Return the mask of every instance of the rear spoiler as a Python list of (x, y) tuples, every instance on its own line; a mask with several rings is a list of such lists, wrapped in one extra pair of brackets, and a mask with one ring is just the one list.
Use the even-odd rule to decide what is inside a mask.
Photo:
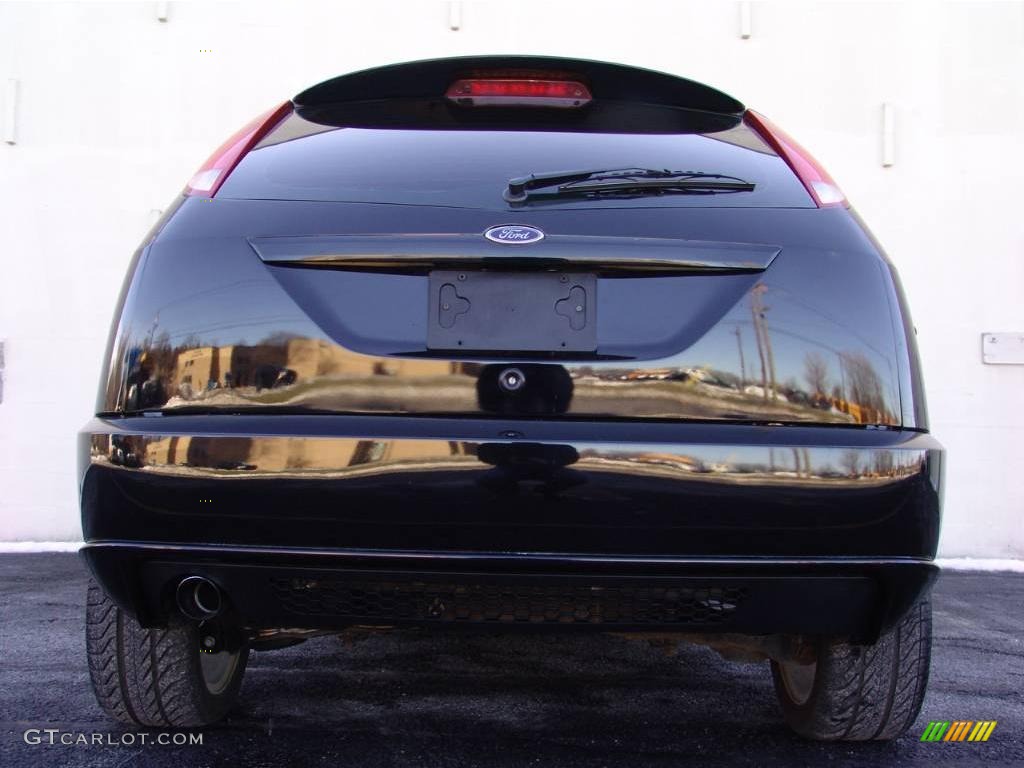
[(543, 71), (571, 75), (586, 84), (595, 100), (622, 101), (670, 106), (737, 116), (744, 112), (745, 106), (734, 98), (708, 86), (683, 78), (651, 70), (590, 60), (535, 56), (474, 56), (426, 60), (380, 67), (337, 77), (306, 89), (293, 99), (297, 108), (353, 102), (393, 99), (442, 98), (455, 80), (485, 72), (517, 73)]
[(515, 246), (491, 242), (478, 234), (418, 234), (350, 235), (248, 238), (248, 242), (263, 262), (267, 264), (394, 272), (422, 272), (432, 268), (483, 267), (539, 269), (584, 269), (604, 274), (625, 273), (755, 273), (765, 271), (782, 249), (778, 246), (746, 243), (730, 243), (662, 238), (565, 235), (549, 234), (520, 253)]

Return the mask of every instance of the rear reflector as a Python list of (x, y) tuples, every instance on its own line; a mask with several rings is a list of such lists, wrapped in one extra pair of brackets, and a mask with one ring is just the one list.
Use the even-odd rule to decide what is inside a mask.
[(244, 155), (292, 112), (293, 102), (289, 101), (262, 114), (247, 124), (234, 134), (216, 150), (193, 176), (186, 186), (185, 195), (212, 197)]
[(818, 207), (845, 206), (847, 202), (844, 194), (828, 173), (806, 150), (784, 131), (759, 114), (747, 109), (743, 121), (783, 158), (811, 195)]
[(464, 106), (529, 106), (571, 108), (584, 106), (593, 99), (589, 90), (582, 82), (567, 80), (477, 78), (456, 80), (447, 90), (446, 98)]

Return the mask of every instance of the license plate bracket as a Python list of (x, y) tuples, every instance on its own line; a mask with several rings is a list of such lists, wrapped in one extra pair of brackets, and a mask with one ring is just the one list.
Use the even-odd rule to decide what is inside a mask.
[(462, 270), (434, 270), (429, 273), (429, 307), (427, 347), (432, 350), (487, 352), (594, 352), (597, 346), (596, 321), (596, 276), (591, 273), (567, 272), (494, 272)]

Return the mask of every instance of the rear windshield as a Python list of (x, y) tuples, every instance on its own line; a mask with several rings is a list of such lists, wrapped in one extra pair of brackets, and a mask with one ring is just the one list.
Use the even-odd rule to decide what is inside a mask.
[(535, 204), (551, 207), (815, 207), (803, 186), (777, 154), (736, 117), (649, 105), (595, 104), (580, 112), (544, 110), (473, 110), (437, 101), (411, 100), (353, 104), (301, 110), (289, 117), (244, 158), (217, 193), (220, 198), (279, 200), (340, 201), (501, 209), (515, 208), (501, 198), (509, 179), (531, 174), (586, 169), (646, 168), (724, 174), (755, 183), (754, 191), (708, 195), (676, 194), (591, 198), (567, 197)]

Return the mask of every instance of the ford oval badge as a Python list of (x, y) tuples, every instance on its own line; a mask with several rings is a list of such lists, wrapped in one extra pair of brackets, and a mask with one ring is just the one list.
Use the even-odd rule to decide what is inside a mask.
[(488, 228), (483, 235), (490, 241), (503, 244), (527, 244), (539, 241), (546, 235), (540, 230), (531, 226), (519, 225), (502, 225)]

